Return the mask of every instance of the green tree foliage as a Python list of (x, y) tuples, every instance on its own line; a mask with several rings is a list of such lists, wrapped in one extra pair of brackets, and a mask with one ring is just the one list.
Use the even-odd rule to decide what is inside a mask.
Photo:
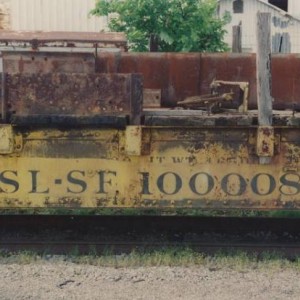
[(217, 52), (227, 50), (227, 45), (222, 41), (225, 31), (223, 27), (227, 22), (229, 17), (225, 16), (221, 19), (216, 15), (217, 4), (217, 0), (98, 0), (95, 7), (90, 14), (101, 16), (110, 16), (109, 27), (110, 31), (125, 32), (127, 36), (131, 50), (136, 51), (149, 51), (149, 40), (157, 51), (174, 52), (191, 52), (195, 51), (206, 52)]

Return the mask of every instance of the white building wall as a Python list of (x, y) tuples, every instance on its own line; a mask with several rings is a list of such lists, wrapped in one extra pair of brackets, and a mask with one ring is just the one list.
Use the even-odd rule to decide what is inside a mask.
[(85, 31), (98, 32), (106, 28), (107, 20), (106, 22), (106, 17), (97, 17), (89, 16), (89, 12), (95, 5), (95, 0), (0, 0), (0, 2), (6, 1), (10, 9), (10, 30), (41, 31)]
[(225, 26), (227, 33), (225, 37), (225, 41), (231, 48), (232, 42), (232, 27), (236, 25), (242, 24), (242, 47), (244, 52), (256, 52), (257, 45), (256, 38), (256, 33), (257, 11), (271, 13), (271, 27), (272, 37), (274, 38), (276, 34), (287, 34), (290, 36), (291, 46), (290, 52), (295, 53), (300, 53), (300, 21), (291, 17), (284, 12), (282, 12), (278, 9), (255, 0), (244, 0), (244, 13), (240, 14), (233, 14), (233, 0), (220, 0), (220, 15), (223, 15), (226, 11), (230, 13), (232, 18), (231, 22)]
[(10, 16), (11, 10), (11, 0), (0, 0), (0, 30), (2, 29), (6, 30), (10, 29), (11, 25), (11, 20)]
[(289, 0), (288, 5), (288, 10), (289, 14), (293, 15), (295, 17), (300, 18), (300, 1), (298, 0)]

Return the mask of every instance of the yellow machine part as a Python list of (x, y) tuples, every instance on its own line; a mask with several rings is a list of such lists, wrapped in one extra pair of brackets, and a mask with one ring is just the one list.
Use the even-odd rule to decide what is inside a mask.
[(261, 141), (261, 135), (257, 136), (257, 128), (181, 128), (129, 126), (125, 129), (43, 129), (30, 129), (14, 128), (9, 125), (3, 125), (0, 132), (0, 208), (169, 208), (190, 208), (213, 209), (241, 208), (246, 209), (300, 209), (300, 188), (299, 161), (300, 145), (298, 141), (296, 129), (275, 128), (272, 151), (269, 164), (261, 164), (257, 152), (257, 140)]

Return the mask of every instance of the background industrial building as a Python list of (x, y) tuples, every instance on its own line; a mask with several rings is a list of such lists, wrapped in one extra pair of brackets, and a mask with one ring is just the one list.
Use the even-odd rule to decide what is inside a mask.
[[(219, 0), (218, 15), (222, 16), (226, 13), (230, 13), (231, 21), (225, 27), (227, 32), (225, 36), (225, 42), (231, 47), (233, 40), (233, 27), (239, 25), (241, 29), (241, 47), (242, 52), (256, 52), (256, 15), (258, 11), (271, 13), (272, 19), (272, 53), (300, 53), (300, 0)], [(89, 13), (95, 5), (95, 0), (0, 0), (0, 29), (34, 31), (85, 31), (98, 32), (107, 28), (107, 18), (90, 16)]]
[(98, 32), (106, 27), (107, 21), (105, 17), (97, 17), (89, 16), (89, 13), (95, 5), (95, 0), (0, 0), (0, 29), (23, 30), (28, 31), (32, 30), (37, 31), (87, 31)]
[(219, 8), (218, 13), (221, 17), (227, 12), (231, 17), (230, 23), (225, 26), (227, 32), (225, 36), (225, 42), (230, 46), (232, 45), (233, 37), (233, 27), (239, 25), (241, 26), (242, 38), (242, 52), (256, 52), (257, 47), (256, 34), (256, 16), (257, 12), (266, 12), (271, 14), (272, 47), (272, 53), (300, 53), (300, 0), (219, 0)]

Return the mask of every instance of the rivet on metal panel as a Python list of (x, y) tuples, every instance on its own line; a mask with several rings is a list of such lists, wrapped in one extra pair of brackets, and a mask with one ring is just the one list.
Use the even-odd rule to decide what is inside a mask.
[(18, 134), (17, 133), (14, 137), (14, 150), (17, 152), (21, 152), (23, 148), (23, 140), (22, 135)]
[(14, 148), (14, 143), (13, 130), (11, 125), (1, 125), (0, 128), (0, 154), (10, 154), (13, 152)]

